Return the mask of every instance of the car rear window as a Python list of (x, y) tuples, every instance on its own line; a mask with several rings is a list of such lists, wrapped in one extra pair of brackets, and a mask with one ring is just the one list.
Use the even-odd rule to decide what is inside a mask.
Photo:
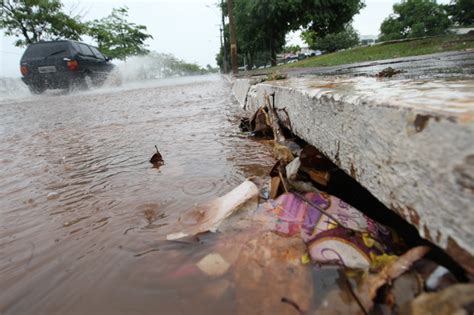
[(97, 58), (101, 59), (105, 59), (105, 58), (101, 52), (97, 49), (95, 47), (89, 46), (89, 47)]
[(52, 56), (57, 56), (61, 57), (70, 55), (69, 50), (69, 42), (48, 42), (46, 43), (39, 43), (29, 46), (23, 55), (23, 59), (28, 58), (34, 58)]
[(77, 45), (79, 46), (80, 50), (80, 52), (84, 55), (94, 57), (94, 55), (87, 45), (79, 43)]

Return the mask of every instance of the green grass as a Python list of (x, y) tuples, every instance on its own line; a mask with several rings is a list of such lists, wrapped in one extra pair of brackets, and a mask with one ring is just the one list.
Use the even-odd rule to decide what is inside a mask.
[(395, 43), (389, 43), (381, 45), (376, 45), (368, 47), (360, 47), (348, 50), (310, 58), (291, 64), (282, 66), (282, 68), (305, 67), (315, 67), (334, 66), (338, 65), (387, 59), (421, 55), (449, 51), (456, 51), (474, 48), (474, 36), (470, 35), (447, 35), (449, 36), (435, 37), (405, 42)]

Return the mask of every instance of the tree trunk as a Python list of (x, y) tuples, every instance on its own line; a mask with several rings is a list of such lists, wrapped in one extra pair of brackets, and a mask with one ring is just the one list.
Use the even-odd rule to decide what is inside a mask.
[(233, 0), (229, 0), (227, 1), (228, 7), (229, 26), (230, 32), (230, 50), (231, 56), (232, 70), (233, 74), (238, 74), (238, 64), (237, 47), (236, 32), (234, 19), (233, 10)]
[(270, 46), (271, 58), (271, 64), (272, 66), (276, 66), (277, 64), (276, 48), (275, 47), (273, 43), (273, 41)]
[(249, 52), (245, 55), (247, 55), (247, 62), (248, 62), (247, 66), (247, 70), (252, 70), (254, 63), (254, 58), (252, 52)]

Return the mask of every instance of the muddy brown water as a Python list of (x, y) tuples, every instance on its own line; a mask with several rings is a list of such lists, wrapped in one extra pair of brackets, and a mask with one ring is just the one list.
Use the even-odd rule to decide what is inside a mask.
[[(38, 96), (27, 96), (0, 102), (0, 314), (190, 314), (228, 314), (233, 312), (234, 297), (230, 295), (214, 301), (202, 293), (202, 288), (214, 280), (207, 277), (186, 276), (185, 269), (178, 280), (169, 276), (187, 262), (199, 259), (206, 251), (206, 246), (189, 246), (163, 241), (165, 235), (172, 232), (179, 215), (197, 203), (204, 202), (229, 191), (247, 177), (266, 173), (272, 164), (271, 147), (248, 139), (239, 132), (236, 106), (228, 83), (219, 76), (158, 82), (112, 89), (102, 89), (68, 95), (54, 91)], [(158, 146), (166, 163), (157, 171), (148, 161), (155, 151), (154, 145)]]

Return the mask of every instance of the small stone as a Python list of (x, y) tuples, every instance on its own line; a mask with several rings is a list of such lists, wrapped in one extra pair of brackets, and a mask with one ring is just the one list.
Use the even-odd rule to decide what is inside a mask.
[(216, 253), (211, 253), (203, 258), (197, 263), (197, 267), (206, 274), (210, 276), (222, 276), (227, 272), (230, 267), (230, 265), (220, 254)]
[(61, 195), (57, 192), (51, 192), (47, 195), (47, 199), (50, 200), (56, 199)]

